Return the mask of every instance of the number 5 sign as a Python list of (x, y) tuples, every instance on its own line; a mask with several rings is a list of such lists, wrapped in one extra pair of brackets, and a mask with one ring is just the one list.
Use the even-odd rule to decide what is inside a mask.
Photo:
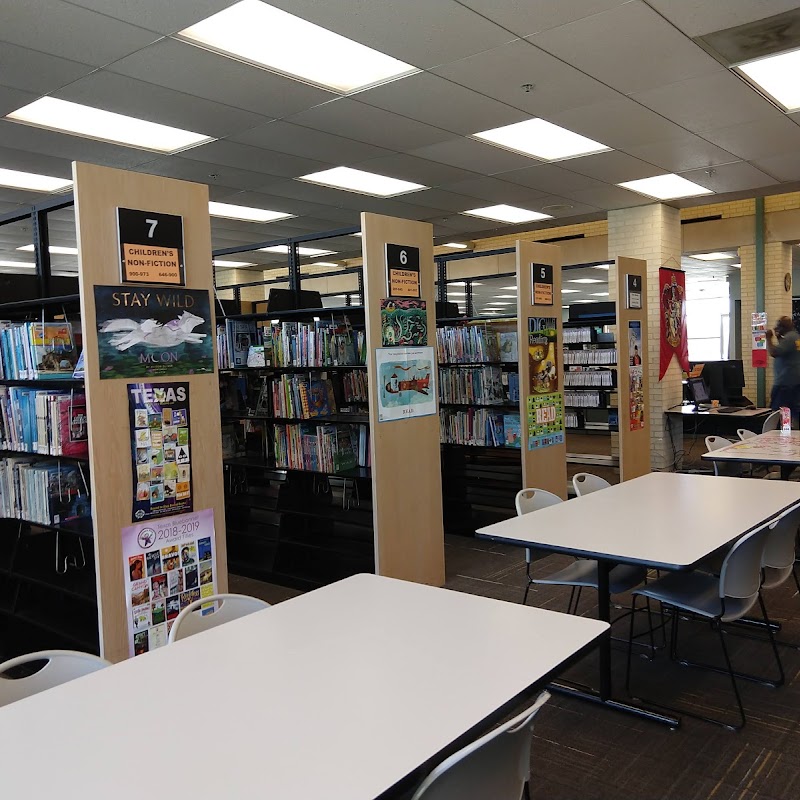
[(117, 208), (117, 214), (121, 269), (121, 281), (129, 283), (162, 284), (184, 286), (185, 282), (183, 244), (183, 224), (181, 216), (122, 208)]
[(420, 249), (416, 247), (386, 243), (387, 289), (389, 297), (401, 297), (420, 298)]
[(532, 289), (532, 305), (545, 305), (552, 306), (554, 302), (553, 295), (553, 266), (548, 264), (531, 263)]

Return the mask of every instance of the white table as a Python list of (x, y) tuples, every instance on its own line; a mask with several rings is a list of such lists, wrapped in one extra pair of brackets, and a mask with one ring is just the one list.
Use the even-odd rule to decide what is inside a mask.
[(200, 800), (227, 798), (333, 798), (371, 800), (406, 786), (443, 757), (535, 693), (555, 672), (585, 652), (609, 628), (606, 623), (371, 575), (358, 575), (0, 709), (0, 745), (3, 795), (8, 797), (140, 800), (143, 794)]
[(773, 430), (745, 440), (733, 443), (723, 448), (702, 454), (703, 460), (731, 463), (741, 462), (754, 464), (781, 465), (783, 479), (788, 478), (791, 469), (800, 465), (800, 431), (781, 431)]
[[(615, 564), (637, 564), (666, 569), (685, 569), (714, 551), (800, 503), (800, 483), (753, 481), (736, 478), (668, 473), (650, 474), (559, 504), (478, 529), (477, 535), (481, 538), (598, 560), (598, 617), (606, 622), (611, 618), (607, 574)], [(607, 636), (600, 644), (600, 694), (574, 693), (673, 726), (679, 724), (677, 719), (611, 700), (610, 642)]]

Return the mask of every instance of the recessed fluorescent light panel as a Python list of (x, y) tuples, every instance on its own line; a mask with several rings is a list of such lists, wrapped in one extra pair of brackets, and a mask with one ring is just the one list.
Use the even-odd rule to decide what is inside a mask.
[(294, 215), (287, 213), (217, 202), (209, 202), (209, 214), (214, 217), (224, 218), (237, 220), (263, 223), (293, 217)]
[(335, 262), (325, 262), (321, 261), (319, 262), (315, 262), (308, 265), (309, 266), (322, 267), (333, 268), (337, 268), (341, 265)]
[(562, 288), (561, 292), (562, 294), (567, 293), (581, 293), (581, 290), (571, 289), (564, 289)]
[(466, 215), (487, 219), (494, 221), (510, 223), (522, 223), (553, 218), (549, 215), (505, 204), (503, 204), (460, 212)]
[(390, 197), (429, 188), (423, 185), (348, 167), (336, 167), (327, 170), (302, 176), (297, 179), (325, 186), (380, 197)]
[(72, 181), (38, 174), (0, 168), (0, 186), (12, 188), (42, 192), (57, 192), (66, 189), (72, 185)]
[(474, 134), (474, 137), (505, 148), (546, 161), (554, 161), (578, 157), (612, 150), (607, 146), (542, 119), (536, 118)]
[(582, 284), (591, 284), (604, 283), (604, 281), (599, 279), (587, 278), (581, 278), (577, 279), (570, 279), (567, 281), (571, 283)]
[(594, 265), (593, 268), (595, 269), (607, 271), (611, 268), (609, 264), (601, 264), (599, 265)]
[(453, 249), (457, 249), (462, 250), (469, 249), (469, 245), (462, 243), (446, 243), (441, 246)]
[(36, 265), (32, 263), (11, 261), (7, 260), (0, 260), (0, 267), (5, 267), (25, 269), (33, 269)]
[(796, 78), (800, 71), (800, 50), (795, 50), (790, 52), (782, 53), (770, 56), (738, 66), (737, 70), (787, 111), (793, 111), (800, 110), (800, 84)]
[(595, 293), (591, 293), (592, 296), (597, 297), (609, 297), (609, 293), (607, 292), (597, 292)]
[[(334, 251), (299, 246), (297, 249), (299, 255), (304, 256), (322, 256), (334, 254)], [(288, 245), (278, 245), (264, 248), (258, 248), (263, 252), (286, 254), (288, 254), (289, 250)]]
[(178, 36), (196, 45), (341, 93), (348, 93), (420, 71), (413, 66), (258, 0), (243, 0), (180, 32)]
[(735, 258), (733, 254), (721, 252), (710, 252), (708, 253), (695, 254), (690, 256), (691, 258), (706, 261), (716, 261)]
[[(78, 255), (78, 249), (73, 247), (53, 246), (49, 246), (49, 250), (50, 254), (61, 255)], [(16, 248), (19, 251), (30, 252), (34, 252), (34, 245), (32, 244), (27, 245)]]
[(666, 174), (658, 176), (620, 183), (619, 186), (654, 199), (667, 200), (704, 195), (713, 194), (713, 191), (675, 174)]
[(8, 115), (8, 119), (47, 129), (163, 153), (171, 154), (212, 141), (213, 137), (144, 120), (80, 104), (49, 97), (43, 97)]
[(254, 262), (245, 262), (222, 260), (218, 259), (214, 259), (213, 263), (215, 267), (231, 268), (244, 267), (255, 266)]

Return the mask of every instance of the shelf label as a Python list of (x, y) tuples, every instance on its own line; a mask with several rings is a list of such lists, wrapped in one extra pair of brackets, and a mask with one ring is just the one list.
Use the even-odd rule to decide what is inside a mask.
[(420, 249), (416, 247), (386, 243), (387, 289), (389, 297), (401, 297), (420, 298)]
[(123, 208), (117, 208), (118, 235), (120, 248), (121, 280), (128, 283), (162, 284), (184, 286), (185, 282), (183, 230), (182, 216)]
[(626, 305), (628, 309), (635, 310), (642, 310), (642, 277), (638, 275), (632, 275), (628, 274), (626, 277), (626, 294), (627, 300)]
[(542, 264), (531, 262), (532, 294), (533, 305), (547, 305), (552, 306), (554, 302), (553, 296), (554, 292), (553, 287), (554, 283), (553, 272), (553, 266), (549, 264)]

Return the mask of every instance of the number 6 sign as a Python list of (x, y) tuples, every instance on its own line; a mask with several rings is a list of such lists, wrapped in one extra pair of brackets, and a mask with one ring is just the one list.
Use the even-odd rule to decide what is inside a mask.
[(386, 243), (387, 285), (388, 297), (401, 297), (420, 298), (420, 248), (404, 245)]

